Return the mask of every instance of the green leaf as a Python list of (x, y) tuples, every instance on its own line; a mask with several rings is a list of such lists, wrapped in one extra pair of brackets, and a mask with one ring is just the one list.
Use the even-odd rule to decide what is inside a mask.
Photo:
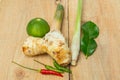
[(97, 38), (98, 34), (99, 36), (99, 29), (96, 24), (90, 21), (87, 22), (82, 25), (82, 30), (85, 36), (87, 33), (89, 35), (89, 39), (90, 39), (94, 38), (93, 39)]
[(81, 49), (85, 55), (86, 57), (86, 58), (92, 55), (96, 49), (97, 47), (97, 45), (94, 39), (90, 39), (90, 40), (84, 37), (83, 37), (81, 41)]
[(83, 33), (81, 40), (81, 50), (84, 54), (86, 57), (87, 58), (93, 54), (97, 47), (97, 44), (95, 40), (94, 40), (97, 36), (98, 38), (99, 33), (99, 29), (96, 25), (96, 24), (90, 21), (86, 22), (86, 23), (82, 25), (82, 33), (83, 31), (82, 35)]

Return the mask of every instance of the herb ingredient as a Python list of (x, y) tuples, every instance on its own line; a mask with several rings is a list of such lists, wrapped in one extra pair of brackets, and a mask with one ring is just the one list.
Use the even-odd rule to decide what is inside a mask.
[(63, 35), (60, 31), (61, 26), (63, 19), (64, 12), (64, 8), (62, 4), (60, 3), (58, 4), (57, 5), (57, 6), (55, 14), (51, 28), (50, 32), (49, 32), (42, 38), (38, 38), (29, 36), (25, 41), (22, 47), (23, 51), (24, 54), (28, 56), (35, 56), (41, 54), (47, 53), (49, 55), (54, 59), (56, 60), (58, 64), (65, 66), (69, 64), (71, 61), (71, 57), (70, 50), (66, 41)]
[(80, 49), (80, 45), (77, 44), (80, 44), (80, 32), (81, 26), (80, 28), (81, 24), (81, 20), (82, 6), (82, 0), (78, 0), (78, 4), (77, 13), (76, 19), (75, 28), (74, 34), (72, 40), (71, 46), (72, 60), (71, 64), (74, 65), (76, 65), (77, 60), (80, 52), (79, 53)]
[(94, 39), (98, 37), (99, 33), (99, 29), (96, 24), (90, 21), (87, 22), (82, 25), (82, 33), (81, 46), (81, 50), (84, 54), (86, 57), (87, 58), (93, 54), (97, 47), (97, 44), (95, 40)]
[(54, 65), (57, 69), (68, 73), (72, 73), (73, 72), (69, 69), (59, 65), (54, 59), (53, 65), (54, 63)]
[(45, 66), (46, 69), (51, 70), (62, 73), (64, 72), (53, 67), (40, 62), (39, 61), (34, 59), (34, 61), (44, 66)]
[(62, 77), (64, 76), (60, 73), (52, 70), (40, 69), (35, 69), (27, 67), (15, 62), (16, 61), (13, 61), (11, 62), (17, 65), (26, 69), (32, 70), (38, 72), (42, 73), (40, 74), (49, 75), (54, 75)]

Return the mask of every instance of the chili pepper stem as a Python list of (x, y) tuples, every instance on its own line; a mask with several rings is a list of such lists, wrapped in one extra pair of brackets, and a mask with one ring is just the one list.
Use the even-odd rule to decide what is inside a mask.
[(51, 70), (61, 73), (63, 73), (65, 71), (59, 70), (58, 69), (53, 67), (40, 62), (34, 59), (34, 61), (44, 66), (47, 70)]
[(32, 70), (35, 71), (40, 72), (41, 70), (30, 68), (22, 65), (14, 61), (11, 62), (13, 63), (26, 69)]
[(46, 65), (34, 59), (34, 61), (41, 64), (42, 65), (46, 66)]
[(26, 69), (28, 69), (34, 71), (42, 73), (40, 74), (50, 75), (54, 75), (62, 77), (64, 76), (60, 73), (52, 70), (40, 69), (40, 70), (27, 67), (20, 64), (14, 61), (11, 62), (17, 65)]

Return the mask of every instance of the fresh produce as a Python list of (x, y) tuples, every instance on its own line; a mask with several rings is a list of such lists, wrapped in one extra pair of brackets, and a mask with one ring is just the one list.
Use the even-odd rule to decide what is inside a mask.
[(42, 63), (37, 60), (33, 60), (36, 62), (40, 64), (45, 66), (46, 69), (51, 70), (62, 73), (64, 72), (53, 67), (52, 66), (46, 65)]
[[(72, 40), (71, 47), (71, 53), (70, 50), (68, 47), (68, 45), (64, 37), (60, 31), (61, 25), (63, 20), (64, 10), (63, 6), (59, 3), (58, 2), (57, 7), (54, 18), (51, 28), (51, 29), (48, 33), (46, 32), (40, 39), (40, 35), (39, 37), (29, 36), (24, 43), (22, 47), (23, 51), (24, 54), (28, 56), (33, 56), (41, 54), (45, 54), (46, 53), (52, 57), (59, 65), (65, 66), (71, 63), (72, 65), (76, 65), (77, 60), (80, 52), (80, 49), (85, 54), (86, 58), (93, 54), (97, 46), (97, 45), (94, 39), (98, 36), (99, 32), (99, 30), (94, 23), (89, 21), (90, 22), (85, 23), (82, 27), (82, 40), (80, 36), (81, 26), (81, 20), (82, 4), (82, 0), (78, 0), (77, 14), (76, 18), (75, 29)], [(46, 68), (53, 69), (53, 67), (47, 66), (46, 67)], [(32, 20), (31, 20), (29, 24), (32, 23)], [(35, 30), (33, 29), (31, 28), (31, 30)], [(41, 21), (45, 22), (44, 20)], [(35, 33), (37, 33), (36, 30)], [(33, 22), (34, 24), (34, 19)], [(72, 58), (72, 63), (71, 61)], [(72, 52), (72, 56), (71, 54)]]
[(29, 36), (24, 42), (22, 48), (23, 53), (27, 56), (34, 56), (42, 54), (45, 54), (47, 51), (48, 50), (46, 45), (44, 44), (46, 44), (44, 40), (42, 39), (44, 38), (41, 38)]
[(87, 58), (93, 54), (97, 47), (97, 44), (95, 40), (94, 39), (98, 37), (99, 33), (99, 29), (96, 24), (90, 21), (87, 22), (82, 25), (82, 32), (83, 36), (82, 34), (81, 45), (81, 50), (84, 54), (86, 57)]
[(50, 75), (48, 74), (55, 75), (61, 77), (62, 77), (64, 76), (60, 73), (52, 70), (41, 69), (40, 73), (41, 71), (41, 74), (43, 74)]
[(63, 4), (58, 3), (60, 4), (57, 4), (57, 8), (55, 14), (53, 22), (51, 27), (52, 27), (51, 31), (46, 34), (43, 38), (29, 37), (27, 39), (24, 43), (22, 47), (24, 54), (28, 56), (33, 56), (46, 53), (50, 55), (51, 57), (57, 61), (57, 63), (63, 66), (64, 66), (68, 65), (71, 61), (71, 55), (70, 51), (68, 47), (68, 45), (64, 37), (60, 31), (61, 26), (63, 19), (64, 9), (62, 5)]
[(60, 73), (52, 70), (40, 69), (35, 69), (24, 66), (13, 61), (12, 60), (13, 63), (26, 69), (32, 70), (38, 72), (42, 73), (40, 74), (49, 75), (54, 75), (62, 77), (64, 76)]
[(57, 69), (65, 72), (71, 73), (73, 72), (69, 69), (59, 65), (54, 59), (54, 65)]
[(36, 37), (41, 37), (46, 36), (44, 35), (50, 31), (50, 28), (48, 24), (44, 19), (40, 18), (35, 18), (33, 19), (28, 23), (27, 27), (27, 31), (28, 35)]
[(73, 65), (77, 65), (76, 64), (78, 57), (78, 56), (80, 52), (79, 53), (80, 49), (80, 44), (79, 46), (80, 42), (80, 32), (81, 26), (80, 28), (81, 24), (81, 19), (82, 5), (82, 0), (78, 0), (78, 5), (77, 12), (76, 21), (74, 34), (72, 40), (71, 46), (72, 60), (71, 64)]

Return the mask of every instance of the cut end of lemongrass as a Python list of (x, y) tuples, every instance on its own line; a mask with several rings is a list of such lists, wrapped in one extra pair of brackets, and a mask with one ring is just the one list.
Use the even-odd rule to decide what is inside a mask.
[(76, 66), (77, 62), (76, 64), (76, 60), (72, 60), (71, 65)]
[(79, 55), (80, 47), (80, 42), (81, 38), (80, 40), (80, 35), (81, 31), (80, 33), (81, 25), (81, 21), (82, 7), (82, 0), (78, 0), (78, 5), (76, 19), (75, 26), (75, 30), (73, 36), (71, 47), (72, 56), (72, 60), (71, 64), (73, 65), (77, 65), (77, 60)]

